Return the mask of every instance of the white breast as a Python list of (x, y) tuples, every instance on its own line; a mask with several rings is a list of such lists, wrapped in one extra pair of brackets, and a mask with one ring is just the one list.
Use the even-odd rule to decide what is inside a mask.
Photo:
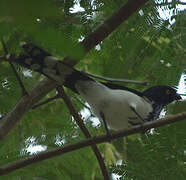
[(141, 121), (131, 109), (131, 105), (138, 113), (142, 117), (145, 119), (152, 110), (152, 106), (145, 100), (141, 97), (131, 92), (123, 90), (113, 90), (108, 88), (102, 84), (98, 82), (92, 81), (79, 81), (76, 86), (77, 89), (80, 94), (84, 99), (84, 100), (88, 102), (92, 109), (95, 114), (100, 118), (100, 112), (103, 112), (106, 121), (109, 126), (110, 127), (116, 130), (128, 128), (129, 126), (128, 120), (129, 121), (137, 122)]

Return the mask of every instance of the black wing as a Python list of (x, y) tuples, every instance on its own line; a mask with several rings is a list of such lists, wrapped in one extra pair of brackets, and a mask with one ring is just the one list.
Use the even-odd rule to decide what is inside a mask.
[(129, 91), (139, 96), (143, 97), (144, 95), (144, 94), (134, 89), (129, 88), (124, 86), (112, 83), (106, 82), (101, 82), (101, 83), (111, 89), (118, 89), (122, 90)]

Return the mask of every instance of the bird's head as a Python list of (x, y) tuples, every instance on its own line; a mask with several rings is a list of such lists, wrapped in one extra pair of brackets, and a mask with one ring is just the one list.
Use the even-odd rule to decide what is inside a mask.
[(180, 100), (182, 99), (180, 95), (177, 92), (176, 94), (176, 90), (169, 86), (163, 85), (157, 85), (159, 86), (154, 86), (150, 88), (149, 88), (143, 92), (144, 96), (153, 101), (156, 103), (166, 105), (176, 100)]

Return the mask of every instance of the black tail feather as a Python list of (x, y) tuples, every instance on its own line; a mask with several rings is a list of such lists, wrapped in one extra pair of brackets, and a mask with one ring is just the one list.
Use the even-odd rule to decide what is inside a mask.
[(43, 59), (48, 56), (52, 56), (51, 54), (47, 52), (35, 45), (31, 43), (29, 43), (21, 42), (20, 44), (21, 46), (24, 50), (31, 58), (38, 59)]
[(12, 59), (17, 63), (22, 66), (45, 75), (47, 77), (56, 81), (60, 84), (62, 79), (65, 80), (63, 84), (65, 86), (70, 89), (76, 93), (78, 93), (77, 89), (76, 89), (75, 85), (78, 80), (86, 81), (89, 80), (93, 80), (84, 73), (75, 69), (64, 63), (58, 60), (50, 54), (49, 53), (34, 45), (30, 43), (29, 44), (25, 43), (21, 43), (21, 45), (25, 51), (27, 53), (25, 54), (20, 54), (16, 57)]

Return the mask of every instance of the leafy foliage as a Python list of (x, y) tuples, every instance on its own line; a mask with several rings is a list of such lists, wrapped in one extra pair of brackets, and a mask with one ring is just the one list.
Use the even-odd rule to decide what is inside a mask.
[[(68, 0), (69, 1), (53, 0), (27, 1), (19, 0), (11, 1), (5, 0), (1, 0), (0, 5), (1, 9), (0, 14), (0, 33), (7, 45), (9, 52), (16, 53), (23, 51), (19, 48), (19, 41), (27, 41), (35, 43), (57, 57), (61, 59), (67, 56), (82, 60), (77, 66), (77, 68), (93, 73), (111, 77), (147, 81), (149, 86), (157, 84), (165, 84), (176, 86), (185, 67), (185, 44), (186, 40), (185, 31), (185, 11), (181, 12), (176, 11), (176, 6), (168, 7), (175, 10), (175, 14), (170, 18), (175, 19), (175, 23), (170, 25), (168, 20), (162, 20), (159, 15), (157, 5), (152, 1), (131, 17), (116, 30), (105, 40), (101, 43), (82, 59), (83, 52), (76, 48), (77, 43), (97, 28), (102, 23), (122, 6), (125, 1), (121, 0), (110, 0), (80, 1), (80, 5), (85, 9), (82, 12), (70, 13), (69, 9), (73, 7), (78, 1)], [(186, 176), (186, 170), (184, 164), (185, 153), (186, 149), (185, 136), (185, 130), (186, 124), (183, 122), (154, 130), (154, 134), (142, 135), (138, 135), (130, 137), (126, 141), (114, 142), (115, 146), (104, 144), (100, 145), (99, 147), (106, 160), (108, 167), (119, 158), (123, 159), (123, 165), (119, 167), (115, 163), (110, 169), (110, 171), (121, 175), (121, 179), (134, 179), (138, 180), (151, 179), (176, 179), (183, 180)], [(28, 151), (26, 141), (31, 137), (35, 138), (35, 145), (40, 145), (45, 146), (49, 149), (66, 144), (84, 139), (84, 136), (73, 120), (63, 102), (58, 99), (27, 113), (25, 116), (9, 134), (7, 138), (1, 143), (0, 150), (0, 165), (4, 165), (13, 161), (31, 155)], [(94, 154), (90, 148), (86, 148), (69, 154), (38, 163), (2, 177), (1, 179), (11, 180), (20, 179), (27, 179), (34, 180), (39, 178), (44, 180), (53, 179), (63, 179), (68, 180), (77, 179), (93, 179), (98, 180), (102, 178), (99, 166)], [(5, 116), (21, 97), (21, 90), (11, 69), (7, 62), (0, 61), (0, 111), (1, 115)], [(20, 75), (25, 85), (28, 90), (40, 82), (43, 77), (31, 71), (31, 76), (24, 76), (22, 68), (17, 67)], [(99, 135), (105, 133), (102, 127), (93, 127), (91, 122), (87, 120), (86, 125), (92, 135)], [(184, 111), (185, 103), (181, 103), (180, 108), (176, 109), (177, 105), (170, 107), (167, 112), (172, 113)], [(84, 107), (72, 97), (75, 95), (67, 90), (75, 105), (76, 109), (80, 112)], [(127, 84), (123, 84), (142, 91), (146, 88), (139, 85)], [(44, 99), (54, 96), (57, 93), (54, 91), (49, 94)], [(4, 54), (2, 46), (0, 46), (0, 55)], [(161, 8), (166, 8), (162, 4)], [(117, 155), (119, 151), (121, 155)]]

